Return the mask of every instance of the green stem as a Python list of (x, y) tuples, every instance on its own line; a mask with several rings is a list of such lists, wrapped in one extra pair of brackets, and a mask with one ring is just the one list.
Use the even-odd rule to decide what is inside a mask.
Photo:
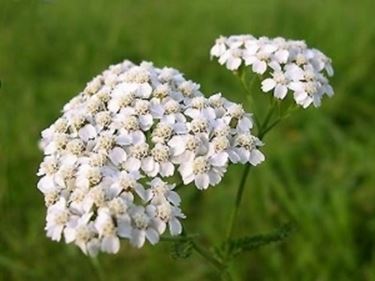
[(196, 242), (192, 240), (192, 244), (193, 248), (197, 253), (203, 257), (209, 262), (217, 269), (221, 272), (225, 269), (224, 265), (219, 261), (211, 255), (211, 253), (201, 246), (196, 243)]
[(255, 102), (254, 102), (252, 90), (251, 90), (254, 83), (257, 77), (257, 76), (254, 75), (251, 79), (251, 80), (248, 87), (248, 84), (246, 78), (246, 73), (244, 70), (240, 75), (240, 81), (243, 87), (247, 93), (247, 98), (250, 104), (250, 108), (254, 114), (254, 119), (257, 127), (259, 128), (260, 123), (258, 118), (257, 118)]
[(240, 182), (239, 187), (238, 187), (233, 211), (231, 215), (229, 226), (227, 234), (227, 241), (229, 241), (233, 234), (236, 221), (239, 210), (239, 207), (241, 203), (244, 189), (246, 182), (246, 180), (250, 171), (251, 165), (246, 165)]
[(194, 240), (195, 237), (200, 236), (198, 234), (194, 234), (190, 235), (187, 234), (185, 228), (181, 236), (179, 237), (164, 237), (160, 239), (160, 241), (167, 242), (186, 241), (190, 241), (193, 249), (201, 256), (205, 259), (222, 274), (223, 278), (225, 278), (224, 280), (230, 281), (232, 280), (229, 274), (226, 269), (225, 265), (223, 264), (211, 254), (211, 252), (202, 246), (201, 246), (195, 241)]
[(104, 281), (106, 280), (105, 275), (102, 268), (98, 258), (97, 257), (93, 257), (91, 258), (90, 259), (91, 263), (95, 270), (97, 274), (98, 280), (100, 281)]
[(194, 250), (200, 255), (213, 265), (220, 273), (221, 274), (221, 278), (226, 281), (232, 281), (233, 279), (231, 275), (227, 269), (225, 264), (222, 263), (212, 256), (210, 252), (209, 252), (204, 248), (199, 245), (194, 241), (192, 241), (192, 245)]
[[(251, 165), (246, 165), (239, 185), (237, 191), (236, 197), (235, 200), (234, 209), (231, 215), (230, 222), (227, 234), (227, 241), (229, 241), (233, 234), (234, 229), (236, 222), (244, 190), (246, 183), (247, 178), (250, 171)], [(275, 108), (277, 107), (273, 103), (267, 114), (264, 121), (261, 126), (257, 127), (259, 128), (259, 138), (261, 141), (266, 134), (271, 128), (268, 127), (268, 123), (269, 123), (273, 114)]]
[[(279, 123), (283, 120), (289, 117), (291, 114), (297, 107), (296, 107), (292, 105), (292, 106), (289, 107), (285, 114), (280, 116), (270, 124), (268, 124), (270, 120), (270, 118), (268, 119), (264, 122), (264, 126), (262, 126), (261, 131), (259, 134), (259, 139), (261, 139), (272, 129)], [(277, 106), (273, 106), (272, 111), (273, 114), (273, 112), (276, 107)], [(272, 114), (270, 115), (272, 116)]]
[[(233, 212), (232, 212), (229, 224), (228, 233), (227, 231), (226, 241), (229, 242), (233, 234), (235, 227), (242, 199), (246, 184), (247, 178), (251, 169), (251, 165), (246, 165), (239, 185), (237, 191)], [(259, 130), (259, 139), (262, 140), (265, 136), (282, 118), (279, 118), (269, 126), (268, 124), (271, 120), (273, 114), (276, 107), (276, 103), (272, 103), (272, 104), (262, 124), (258, 126)], [(225, 261), (226, 259), (227, 261), (229, 253), (226, 253)]]
[(281, 118), (279, 118), (273, 122), (267, 127), (262, 130), (261, 134), (259, 134), (259, 138), (261, 139), (273, 128), (283, 119)]
[(272, 103), (262, 124), (259, 128), (258, 126), (258, 135), (259, 139), (262, 139), (264, 137), (266, 126), (268, 126), (269, 123), (273, 115), (276, 108), (276, 103), (273, 99), (272, 102)]

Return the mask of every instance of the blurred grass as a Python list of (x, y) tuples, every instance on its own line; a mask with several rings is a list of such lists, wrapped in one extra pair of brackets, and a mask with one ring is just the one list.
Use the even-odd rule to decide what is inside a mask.
[[(310, 280), (315, 281), (346, 280), (375, 280), (374, 240), (375, 234), (375, 121), (375, 81), (373, 71), (375, 64), (375, 22), (373, 18), (373, 0), (307, 0), (202, 1), (140, 0), (136, 1), (0, 0), (0, 105), (0, 280), (97, 280), (97, 274), (91, 262), (74, 247), (52, 242), (46, 238), (43, 230), (45, 210), (41, 194), (36, 189), (36, 170), (42, 156), (37, 147), (39, 132), (58, 116), (63, 104), (80, 91), (88, 80), (111, 64), (126, 58), (136, 61), (151, 60), (158, 66), (168, 65), (180, 69), (189, 78), (200, 82), (205, 93), (219, 91), (236, 101), (244, 101), (242, 89), (229, 72), (209, 60), (208, 52), (213, 40), (221, 34), (247, 33), (302, 39), (333, 57), (336, 74), (332, 82), (336, 92), (334, 98), (325, 100), (321, 108), (298, 112), (266, 139), (267, 161), (252, 174), (246, 191), (237, 235), (268, 231), (283, 222), (294, 220), (300, 229), (284, 244), (268, 247), (244, 256), (234, 265), (237, 276), (245, 280)], [(172, 260), (168, 254), (168, 245), (149, 246), (137, 251), (123, 242), (121, 253), (115, 256), (103, 255), (99, 257), (107, 280), (218, 280), (216, 273), (197, 256), (180, 262)], [(229, 213), (241, 167), (232, 167), (220, 187), (199, 194), (191, 190), (184, 190), (184, 208), (189, 218), (186, 223), (190, 230), (203, 232), (206, 241), (220, 242)]]

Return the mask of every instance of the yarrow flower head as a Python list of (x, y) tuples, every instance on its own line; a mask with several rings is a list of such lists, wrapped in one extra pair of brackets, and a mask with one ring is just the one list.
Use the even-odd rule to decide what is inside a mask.
[(312, 104), (316, 107), (320, 106), (323, 95), (333, 96), (333, 90), (329, 83), (328, 78), (333, 75), (333, 70), (330, 59), (317, 49), (308, 48), (304, 41), (288, 40), (280, 37), (274, 38), (263, 37), (257, 38), (250, 35), (234, 35), (227, 37), (221, 37), (217, 39), (210, 52), (211, 56), (217, 58), (219, 63), (232, 71), (236, 71), (242, 66), (249, 67), (254, 73), (259, 74), (262, 80), (261, 88), (263, 92), (273, 92), (274, 97), (280, 99), (284, 99), (290, 91), (296, 103), (304, 108), (306, 108)]
[(176, 183), (167, 183), (180, 174), (184, 185), (194, 182), (197, 189), (205, 189), (220, 182), (230, 162), (257, 165), (265, 159), (259, 148), (263, 143), (251, 134), (252, 122), (251, 115), (245, 112), (242, 106), (229, 101), (217, 94), (205, 99), (196, 83), (185, 79), (181, 73), (171, 68), (157, 68), (146, 62), (136, 65), (128, 60), (110, 67), (87, 84), (85, 89), (64, 106), (63, 115), (42, 133), (41, 147), (46, 157), (40, 165), (38, 188), (44, 195), (47, 208), (46, 235), (57, 242), (63, 237), (67, 243), (75, 243), (85, 254), (94, 255), (101, 251), (109, 253), (118, 253), (120, 246), (120, 238), (128, 239), (133, 246), (142, 247), (146, 241), (155, 245), (167, 228), (172, 236), (182, 233), (181, 219), (185, 218), (180, 208), (181, 199), (174, 189)]

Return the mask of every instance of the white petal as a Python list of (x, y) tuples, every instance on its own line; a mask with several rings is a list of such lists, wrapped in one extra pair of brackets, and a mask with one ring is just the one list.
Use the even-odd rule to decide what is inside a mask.
[(109, 237), (104, 237), (102, 241), (101, 248), (103, 252), (112, 253), (114, 254), (118, 252), (120, 248), (120, 242), (118, 237), (114, 236), (107, 236)]
[(168, 145), (172, 148), (172, 152), (174, 156), (176, 156), (182, 154), (185, 150), (185, 142), (183, 138), (184, 137), (179, 136), (175, 136), (171, 138), (171, 139), (168, 143)]
[(134, 108), (132, 107), (128, 107), (130, 106), (126, 107), (122, 109), (121, 109), (120, 113), (122, 117), (128, 116), (135, 115), (135, 113), (136, 113)]
[(37, 185), (37, 187), (41, 192), (45, 193), (53, 191), (56, 189), (53, 178), (52, 176), (44, 176), (44, 177), (40, 179)]
[(239, 162), (240, 161), (240, 157), (239, 156), (234, 150), (229, 150), (231, 151), (228, 151), (229, 158), (232, 163), (234, 163), (234, 164)]
[(150, 129), (153, 123), (153, 118), (151, 114), (146, 114), (148, 115), (143, 115), (139, 116), (139, 120), (141, 129), (145, 131)]
[(210, 52), (211, 56), (219, 57), (220, 56), (226, 51), (226, 48), (224, 44), (222, 44), (218, 43), (220, 44), (216, 44), (211, 48)]
[(221, 176), (217, 173), (213, 171), (211, 171), (208, 173), (210, 181), (210, 185), (212, 185), (213, 186), (218, 184), (221, 180)]
[(154, 245), (159, 242), (159, 236), (158, 232), (151, 228), (148, 228), (146, 231), (146, 237), (149, 242), (153, 245)]
[(145, 171), (147, 173), (153, 171), (155, 167), (155, 163), (156, 164), (153, 158), (151, 157), (146, 157), (146, 158), (142, 160), (142, 167), (143, 171)]
[(132, 245), (133, 245), (138, 248), (142, 247), (144, 244), (146, 236), (145, 235), (145, 231), (143, 230), (133, 229), (130, 241)]
[(252, 66), (253, 71), (259, 74), (263, 74), (266, 70), (267, 69), (267, 65), (266, 62), (258, 60), (257, 61), (256, 60)]
[(131, 134), (131, 143), (133, 144), (137, 144), (144, 143), (146, 140), (146, 138), (143, 132), (139, 131), (137, 131)]
[(126, 161), (126, 153), (123, 149), (119, 147), (116, 147), (110, 151), (109, 156), (110, 160), (114, 163), (112, 164), (118, 165)]
[(222, 54), (219, 58), (218, 60), (219, 64), (223, 65), (224, 64), (226, 63), (230, 56), (230, 51), (228, 50)]
[(182, 226), (178, 219), (174, 218), (172, 218), (169, 222), (168, 224), (170, 233), (173, 236), (181, 234), (182, 230)]
[(65, 228), (64, 231), (64, 235), (65, 241), (66, 243), (70, 243), (75, 240), (75, 233), (76, 233), (74, 229), (69, 227), (70, 228)]
[(137, 194), (142, 200), (146, 201), (148, 196), (148, 194), (141, 184), (137, 184), (134, 189), (135, 189), (135, 190)]
[(140, 160), (133, 157), (130, 158), (129, 157), (125, 163), (125, 167), (128, 171), (132, 172), (133, 171), (137, 171), (139, 170), (141, 166), (141, 162)]
[(240, 132), (247, 132), (251, 129), (253, 125), (251, 120), (248, 118), (245, 117), (239, 120), (237, 128), (238, 128)]
[(244, 164), (247, 163), (250, 157), (250, 151), (246, 150), (248, 149), (243, 148), (239, 148), (238, 150), (237, 148), (237, 154), (239, 155), (240, 159), (240, 163)]
[[(89, 241), (86, 246), (88, 254), (91, 256), (96, 256), (100, 248), (100, 244), (98, 239), (94, 239), (90, 241)], [(81, 247), (82, 251), (83, 250), (82, 248), (84, 247)]]
[(168, 162), (163, 162), (165, 163), (161, 163), (160, 168), (160, 175), (164, 177), (168, 177), (173, 175), (174, 174), (174, 170), (175, 166), (172, 163)]
[(130, 135), (126, 134), (122, 134), (117, 137), (116, 142), (117, 143), (121, 145), (128, 145), (132, 143), (132, 140)]
[(52, 228), (48, 230), (50, 230), (50, 238), (54, 241), (60, 241), (61, 239), (61, 237), (64, 226), (61, 225), (57, 225)]
[(224, 166), (227, 164), (228, 158), (228, 154), (226, 152), (222, 152), (217, 154), (216, 154), (211, 157), (210, 159), (210, 163), (214, 166)]
[(178, 169), (178, 170), (183, 177), (188, 176), (193, 174), (192, 163), (182, 162)]
[(171, 191), (167, 193), (167, 197), (168, 201), (172, 203), (176, 206), (180, 205), (181, 199), (177, 192), (173, 191)]
[(284, 99), (287, 93), (287, 91), (288, 91), (286, 86), (278, 84), (278, 86), (277, 84), (274, 91), (274, 95), (276, 98), (283, 99)]
[(294, 91), (294, 95), (293, 93), (295, 101), (300, 104), (304, 102), (307, 97), (308, 99), (308, 96), (306, 92), (302, 91), (296, 91), (295, 93)]
[(142, 83), (139, 87), (137, 91), (137, 95), (142, 98), (149, 98), (152, 92), (152, 87), (147, 83)]
[(82, 140), (86, 142), (90, 139), (91, 139), (95, 138), (96, 134), (96, 129), (91, 124), (87, 124), (79, 130), (79, 135)]
[(159, 119), (162, 117), (165, 111), (162, 105), (158, 104), (152, 104), (150, 108), (150, 111), (153, 117)]
[(262, 90), (263, 92), (267, 92), (271, 90), (276, 86), (276, 82), (272, 79), (270, 78), (268, 78), (262, 81)]
[(288, 87), (292, 90), (296, 92), (303, 92), (304, 90), (304, 84), (301, 82), (292, 82), (290, 83), (289, 83)]
[(118, 235), (121, 237), (127, 238), (131, 238), (132, 236), (132, 227), (130, 223), (129, 222), (125, 222), (120, 220), (118, 223)]
[(301, 103), (303, 107), (303, 108), (307, 108), (313, 101), (312, 97), (308, 96), (309, 97), (306, 97), (302, 103)]
[(325, 88), (325, 93), (330, 97), (334, 95), (334, 91), (332, 87), (333, 86), (327, 85)]
[(176, 122), (173, 126), (174, 131), (178, 134), (187, 134), (188, 130), (188, 129), (185, 123), (179, 122), (177, 124)]
[(257, 60), (258, 59), (254, 56), (247, 56), (249, 57), (245, 57), (245, 65), (250, 65), (254, 64)]
[(327, 72), (328, 76), (332, 76), (334, 75), (334, 71), (332, 65), (328, 63), (325, 65), (325, 69)]
[(286, 77), (291, 80), (294, 81), (298, 81), (303, 79), (304, 77), (304, 71), (299, 67), (295, 64), (290, 64), (285, 67), (286, 71)]
[(118, 112), (120, 108), (119, 104), (119, 100), (115, 99), (113, 99), (108, 102), (108, 107), (109, 111), (114, 112)]
[(253, 165), (255, 166), (259, 164), (265, 160), (265, 158), (263, 154), (257, 149), (255, 149), (251, 151), (250, 156), (249, 162)]
[(286, 63), (288, 59), (289, 55), (289, 52), (286, 50), (279, 50), (275, 53), (275, 57), (279, 63)]
[(276, 44), (265, 44), (267, 45), (263, 45), (261, 49), (262, 54), (263, 52), (269, 54), (267, 53), (272, 53), (276, 51), (278, 47)]
[(195, 177), (195, 185), (196, 185), (198, 189), (207, 189), (209, 185), (209, 176), (206, 174), (200, 174)]
[(79, 188), (85, 189), (89, 188), (90, 182), (89, 184), (89, 180), (85, 177), (78, 177), (75, 182), (76, 186)]
[(234, 70), (238, 69), (241, 64), (241, 62), (242, 62), (240, 58), (236, 57), (229, 58), (226, 64), (227, 68), (230, 70)]
[(187, 185), (193, 181), (194, 181), (194, 176), (195, 175), (191, 174), (187, 176), (183, 176), (183, 181), (184, 185)]

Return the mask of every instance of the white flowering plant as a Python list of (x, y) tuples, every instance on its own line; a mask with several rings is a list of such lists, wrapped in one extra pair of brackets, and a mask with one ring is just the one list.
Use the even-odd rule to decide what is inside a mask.
[[(115, 254), (120, 250), (120, 240), (128, 240), (132, 246), (139, 248), (148, 243), (154, 245), (161, 241), (173, 242), (174, 256), (187, 257), (194, 250), (219, 270), (223, 279), (231, 280), (228, 264), (241, 252), (284, 239), (290, 232), (289, 224), (267, 235), (234, 239), (234, 230), (247, 177), (251, 167), (261, 164), (265, 159), (262, 149), (264, 136), (293, 110), (298, 106), (305, 108), (310, 105), (319, 106), (323, 95), (331, 96), (333, 92), (327, 77), (333, 74), (330, 60), (320, 51), (308, 48), (304, 42), (262, 37), (257, 39), (249, 34), (218, 38), (211, 50), (211, 56), (239, 77), (252, 102), (249, 109), (254, 113), (248, 113), (243, 105), (230, 101), (219, 92), (207, 97), (201, 92), (199, 84), (186, 79), (182, 73), (170, 67), (158, 68), (148, 62), (136, 64), (127, 60), (111, 66), (87, 84), (84, 90), (65, 105), (61, 116), (49, 127), (43, 131), (40, 146), (44, 153), (44, 158), (37, 173), (40, 178), (37, 187), (43, 193), (47, 210), (45, 231), (50, 239), (77, 245), (85, 255), (95, 256), (100, 252)], [(195, 186), (199, 192), (219, 185), (230, 164), (240, 164), (245, 166), (243, 175), (238, 184), (238, 189), (226, 236), (222, 244), (211, 251), (198, 244), (197, 235), (188, 233), (182, 222), (186, 217), (181, 207), (181, 198), (178, 191), (187, 186)], [(276, 99), (267, 100), (268, 113), (262, 113), (254, 99), (258, 91), (271, 92)], [(281, 101), (287, 97), (290, 92), (296, 104), (281, 111)], [(261, 80), (259, 86), (251, 86), (247, 76), (252, 73)]]

